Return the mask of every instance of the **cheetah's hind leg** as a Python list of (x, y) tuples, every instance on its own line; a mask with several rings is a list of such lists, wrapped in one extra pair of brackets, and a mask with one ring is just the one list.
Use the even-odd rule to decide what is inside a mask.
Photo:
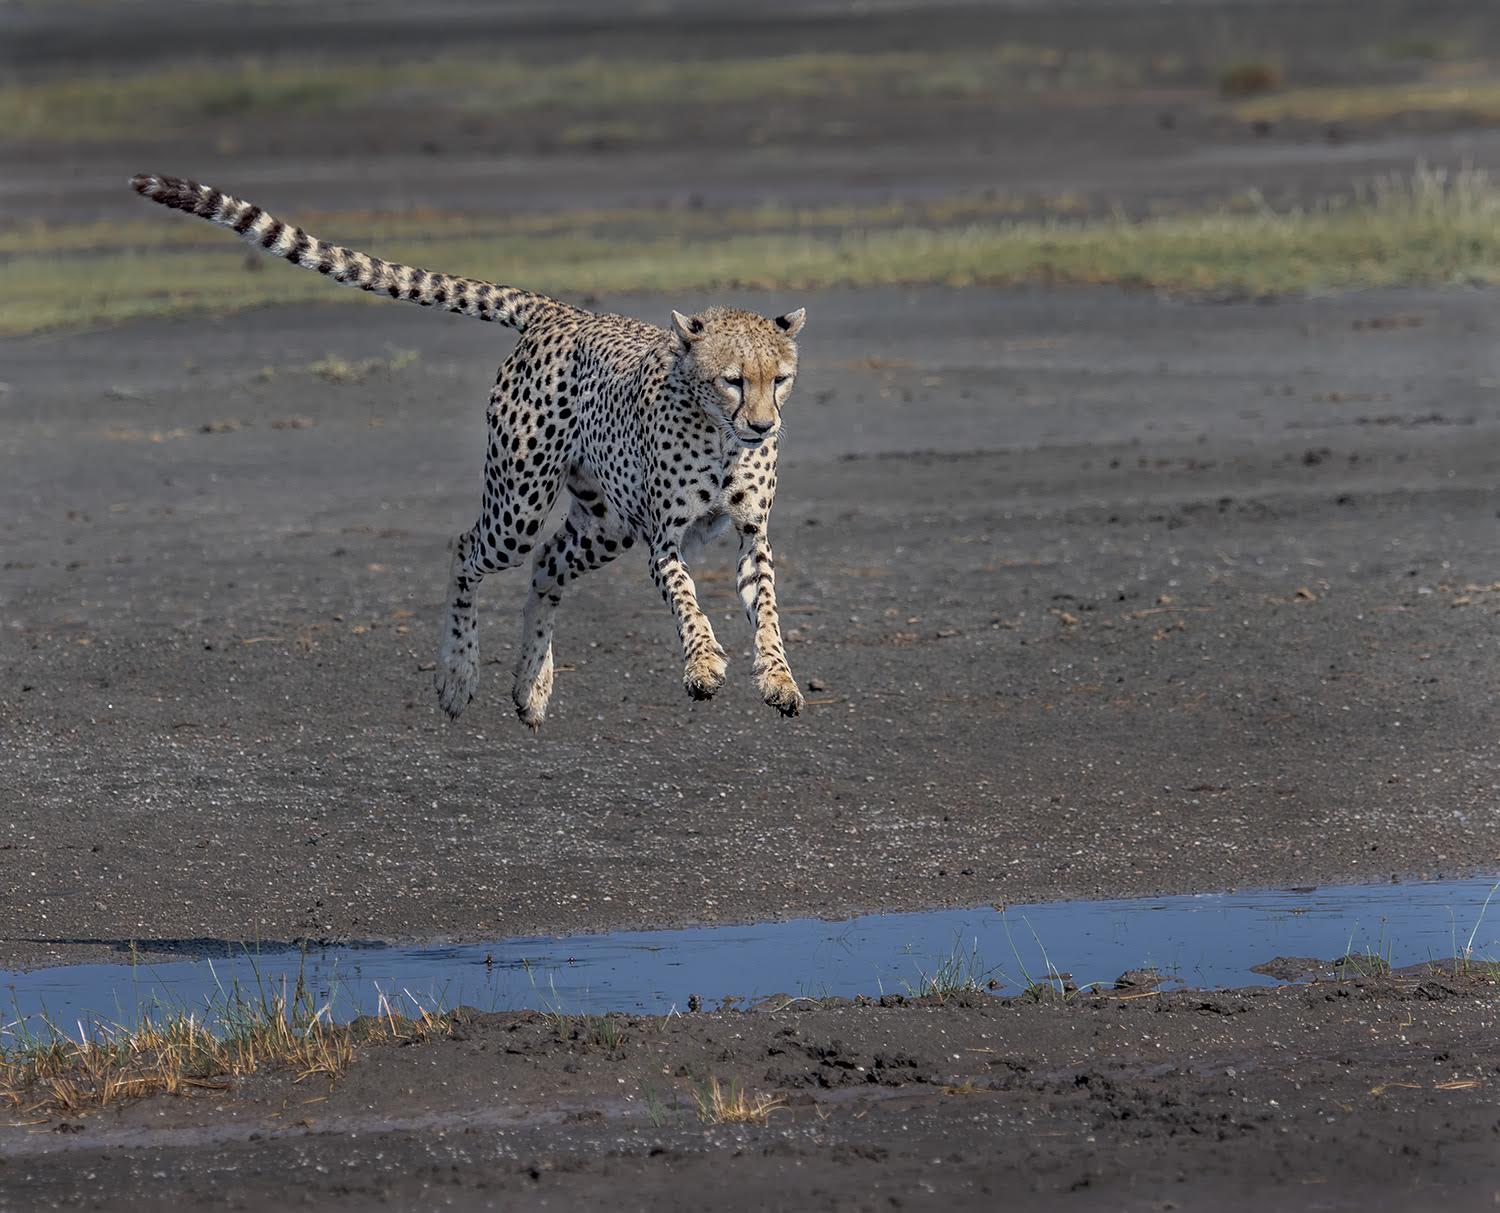
[(565, 524), (538, 549), (534, 559), (531, 590), (523, 611), (519, 655), (512, 692), (519, 719), (534, 730), (542, 725), (553, 689), (554, 669), (552, 638), (556, 612), (565, 587), (588, 572), (604, 566), (633, 544), (626, 528), (609, 511), (595, 483), (575, 471), (568, 482), (573, 499)]
[(476, 688), (479, 664), (476, 592), (479, 576), (470, 565), (475, 542), (475, 531), (471, 530), (460, 534), (453, 542), (448, 594), (444, 610), (443, 633), (436, 664), (435, 683), (440, 705), (449, 716), (456, 719), (472, 700)]
[(554, 686), (554, 662), (552, 646), (549, 641), (539, 664), (534, 673), (529, 670), (517, 670), (513, 685), (513, 698), (519, 719), (533, 730), (539, 729), (544, 720)]

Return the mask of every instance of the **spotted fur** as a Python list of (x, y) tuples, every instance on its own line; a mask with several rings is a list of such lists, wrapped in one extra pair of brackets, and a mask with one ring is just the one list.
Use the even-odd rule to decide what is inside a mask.
[[(191, 181), (137, 175), (132, 187), (154, 201), (228, 227), (256, 247), (361, 289), (501, 323), (520, 330), (520, 339), (490, 394), (483, 502), (478, 520), (454, 539), (435, 682), (440, 706), (456, 718), (473, 698), (479, 667), (476, 590), (483, 577), (531, 559), (532, 575), (512, 693), (519, 717), (534, 729), (543, 722), (553, 688), (552, 624), (565, 586), (641, 542), (649, 552), (651, 577), (674, 615), (683, 651), (685, 689), (695, 699), (709, 699), (724, 682), (727, 660), (697, 599), (687, 560), (712, 535), (733, 526), (739, 537), (737, 592), (754, 630), (754, 674), (764, 701), (791, 717), (804, 705), (788, 665), (777, 616), (774, 565), (766, 528), (775, 493), (781, 414), (797, 371), (796, 337), (805, 320), (802, 309), (772, 319), (719, 306), (690, 317), (674, 311), (670, 330), (612, 314), (595, 314), (533, 292), (394, 264), (319, 240), (252, 205)], [(540, 532), (562, 492), (570, 497), (566, 520), (550, 537)]]

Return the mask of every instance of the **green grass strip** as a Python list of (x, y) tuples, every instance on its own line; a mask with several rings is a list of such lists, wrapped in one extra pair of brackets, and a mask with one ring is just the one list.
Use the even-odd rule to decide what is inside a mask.
[(786, 104), (834, 96), (968, 97), (1068, 83), (1129, 85), (1141, 81), (1142, 69), (1104, 50), (1063, 54), (1049, 47), (1005, 44), (951, 52), (901, 51), (868, 54), (821, 52), (721, 60), (637, 60), (587, 59), (558, 63), (533, 63), (503, 57), (445, 58), (417, 62), (241, 60), (235, 62), (180, 66), (115, 77), (80, 76), (0, 87), (0, 126), (7, 138), (79, 141), (148, 137), (196, 124), (411, 108), (415, 103), (449, 110), (495, 110), (513, 115), (542, 109), (581, 112), (667, 106), (690, 121), (692, 107), (760, 101)]
[[(882, 227), (860, 225), (856, 209), (845, 210), (850, 224), (825, 230), (752, 230), (715, 237), (703, 231), (629, 238), (561, 229), (399, 238), (366, 250), (388, 259), (515, 284), (565, 297), (640, 291), (666, 293), (744, 287), (797, 291), (836, 286), (1062, 284), (1112, 284), (1183, 293), (1257, 295), (1330, 292), (1385, 286), (1500, 282), (1500, 194), (1483, 174), (1420, 171), (1414, 177), (1384, 181), (1343, 202), (1287, 213), (1229, 211), (1143, 220), (995, 221), (940, 226), (905, 223)], [(223, 314), (266, 304), (371, 300), (311, 273), (253, 254), (221, 231), (220, 248), (146, 249), (79, 255), (18, 254), (2, 261), (8, 288), (0, 302), (0, 334), (14, 334), (184, 313)], [(187, 233), (193, 224), (164, 215), (160, 225)]]

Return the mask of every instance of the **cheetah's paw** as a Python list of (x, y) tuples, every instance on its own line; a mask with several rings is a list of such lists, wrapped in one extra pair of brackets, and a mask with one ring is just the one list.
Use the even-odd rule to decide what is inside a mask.
[(450, 650), (446, 645), (439, 655), (434, 680), (440, 706), (450, 718), (456, 719), (473, 699), (478, 678), (478, 660), (477, 645), (472, 642), (460, 644)]
[(554, 663), (550, 646), (534, 679), (526, 682), (519, 674), (513, 687), (513, 698), (519, 719), (533, 730), (538, 729), (544, 721), (554, 684)]
[(773, 669), (760, 674), (756, 680), (765, 702), (769, 705), (776, 708), (785, 716), (791, 717), (800, 714), (804, 703), (804, 699), (789, 671), (785, 669)]
[(701, 653), (689, 661), (685, 669), (684, 684), (689, 696), (695, 700), (709, 700), (723, 684), (727, 673), (727, 663), (722, 650), (716, 645), (714, 650)]

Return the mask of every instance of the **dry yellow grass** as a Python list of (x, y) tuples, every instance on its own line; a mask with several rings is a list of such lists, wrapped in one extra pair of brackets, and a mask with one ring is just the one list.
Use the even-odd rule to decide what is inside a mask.
[(380, 1014), (345, 1024), (334, 1023), (329, 1007), (312, 1008), (300, 993), (283, 991), (250, 1001), (231, 996), (217, 1011), (204, 1014), (177, 1012), (130, 1027), (98, 1023), (76, 1040), (50, 1026), (44, 1037), (30, 1036), (0, 1050), (0, 1100), (28, 1114), (73, 1114), (159, 1094), (179, 1095), (227, 1089), (234, 1078), (261, 1070), (291, 1070), (298, 1081), (318, 1075), (337, 1078), (352, 1065), (357, 1045), (381, 1041), (420, 1039), (449, 1030), (446, 1019), (414, 1004), (414, 1014), (402, 1014), (382, 996)]
[(725, 1087), (716, 1077), (710, 1077), (703, 1087), (694, 1091), (694, 1097), (700, 1121), (710, 1124), (732, 1124), (745, 1123), (763, 1125), (767, 1123), (772, 1112), (784, 1105), (784, 1097), (758, 1093), (753, 1095), (732, 1083)]
[(1247, 121), (1305, 120), (1310, 121), (1383, 121), (1405, 115), (1460, 115), (1484, 121), (1500, 121), (1500, 81), (1490, 80), (1463, 81), (1297, 89), (1236, 104), (1234, 114)]
[(330, 354), (308, 366), (307, 370), (312, 374), (328, 382), (355, 384), (361, 383), (376, 375), (387, 377), (415, 365), (419, 360), (418, 352), (410, 350), (394, 350), (388, 358), (374, 357), (353, 361), (334, 354)]

